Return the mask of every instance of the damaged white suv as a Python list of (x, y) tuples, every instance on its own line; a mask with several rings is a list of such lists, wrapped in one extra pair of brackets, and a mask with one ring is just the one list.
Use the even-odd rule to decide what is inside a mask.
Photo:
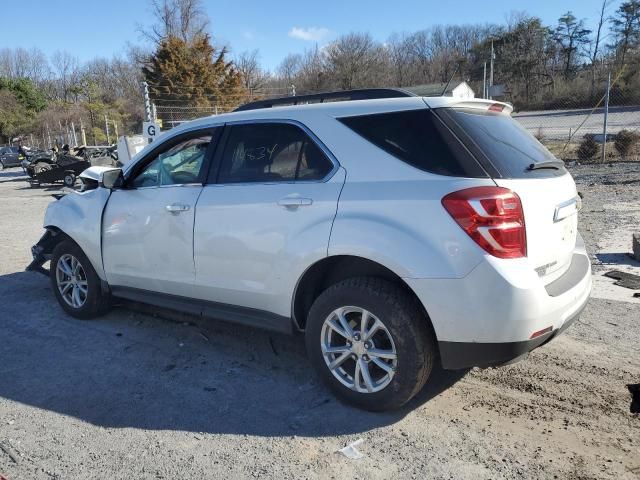
[(341, 398), (366, 409), (379, 410), (401, 407), (424, 386), (436, 361), (448, 370), (508, 363), (551, 340), (579, 316), (591, 290), (590, 263), (576, 226), (580, 202), (572, 176), (545, 148), (510, 117), (510, 105), (480, 100), (416, 97), (402, 91), (381, 89), (322, 94), (256, 102), (231, 113), (189, 122), (171, 130), (141, 152), (123, 170), (93, 167), (82, 175), (83, 191), (70, 193), (49, 206), (44, 220), (45, 234), (33, 248), (34, 262), (27, 268), (47, 272), (41, 265), (50, 260), (51, 285), (61, 307), (76, 318), (91, 318), (106, 312), (114, 296), (251, 326), (288, 332), (303, 331), (310, 360), (319, 374)]

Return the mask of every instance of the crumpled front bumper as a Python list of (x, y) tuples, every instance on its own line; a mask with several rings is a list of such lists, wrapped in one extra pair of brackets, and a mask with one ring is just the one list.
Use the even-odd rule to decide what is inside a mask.
[(59, 239), (57, 238), (60, 233), (53, 230), (47, 229), (43, 235), (37, 243), (31, 247), (31, 250), (33, 261), (26, 267), (26, 271), (33, 271), (49, 276), (49, 270), (43, 267), (43, 264), (50, 260), (52, 255), (53, 249), (58, 242)]

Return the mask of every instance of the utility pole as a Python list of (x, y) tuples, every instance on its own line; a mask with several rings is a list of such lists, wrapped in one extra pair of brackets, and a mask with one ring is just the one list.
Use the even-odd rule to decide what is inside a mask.
[(491, 48), (490, 69), (489, 90), (488, 95), (487, 95), (489, 99), (492, 99), (490, 92), (494, 82), (494, 60), (495, 56), (494, 51), (494, 42), (492, 39), (491, 44)]
[(611, 78), (611, 73), (609, 69), (606, 91), (605, 100), (604, 118), (603, 131), (603, 139), (602, 158), (602, 162), (606, 162), (606, 153), (607, 135), (608, 119), (609, 101)]
[(109, 124), (107, 115), (105, 113), (104, 117), (105, 121), (105, 128), (107, 140), (107, 144), (109, 145), (111, 144), (110, 139)]
[(114, 121), (114, 128), (115, 132), (116, 142), (118, 141), (118, 127), (117, 122)]
[(291, 96), (296, 96), (296, 88), (294, 84), (293, 83), (290, 87), (291, 91)]
[(146, 117), (146, 121), (152, 121), (152, 115), (150, 98), (149, 93), (148, 83), (145, 81), (143, 82), (144, 94), (145, 111)]
[(487, 98), (487, 63), (485, 60), (483, 70), (483, 91), (482, 98), (485, 99)]
[(51, 138), (49, 125), (47, 122), (46, 127), (47, 134), (48, 140), (48, 147), (49, 149), (52, 148)]

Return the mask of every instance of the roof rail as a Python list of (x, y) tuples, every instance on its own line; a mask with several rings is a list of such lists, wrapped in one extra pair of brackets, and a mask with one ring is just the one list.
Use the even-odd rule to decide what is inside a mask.
[(412, 97), (417, 95), (401, 89), (391, 88), (372, 88), (370, 89), (362, 89), (338, 91), (318, 93), (305, 95), (283, 97), (270, 99), (260, 100), (242, 105), (233, 111), (242, 111), (267, 108), (286, 105), (296, 105), (306, 103), (322, 103), (326, 100), (362, 100), (391, 98)]

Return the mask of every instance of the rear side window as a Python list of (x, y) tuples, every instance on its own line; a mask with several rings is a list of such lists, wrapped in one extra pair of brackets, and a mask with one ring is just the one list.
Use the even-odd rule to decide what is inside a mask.
[(454, 122), (462, 132), (461, 134), (468, 141), (475, 143), (482, 153), (495, 168), (502, 178), (528, 178), (532, 176), (547, 176), (562, 175), (566, 172), (564, 168), (556, 169), (528, 170), (532, 164), (557, 161), (555, 157), (534, 137), (519, 123), (508, 115), (484, 110), (476, 109), (454, 108), (456, 109), (443, 109), (444, 118)]
[(257, 123), (231, 126), (229, 135), (222, 158), (219, 183), (247, 183), (284, 182), (323, 179), (333, 168), (333, 164), (301, 128), (291, 124), (267, 123)]
[(428, 109), (416, 110), (348, 117), (338, 119), (345, 125), (378, 147), (408, 164), (425, 171), (442, 175), (466, 177), (488, 177), (486, 173), (464, 147), (438, 118)]

